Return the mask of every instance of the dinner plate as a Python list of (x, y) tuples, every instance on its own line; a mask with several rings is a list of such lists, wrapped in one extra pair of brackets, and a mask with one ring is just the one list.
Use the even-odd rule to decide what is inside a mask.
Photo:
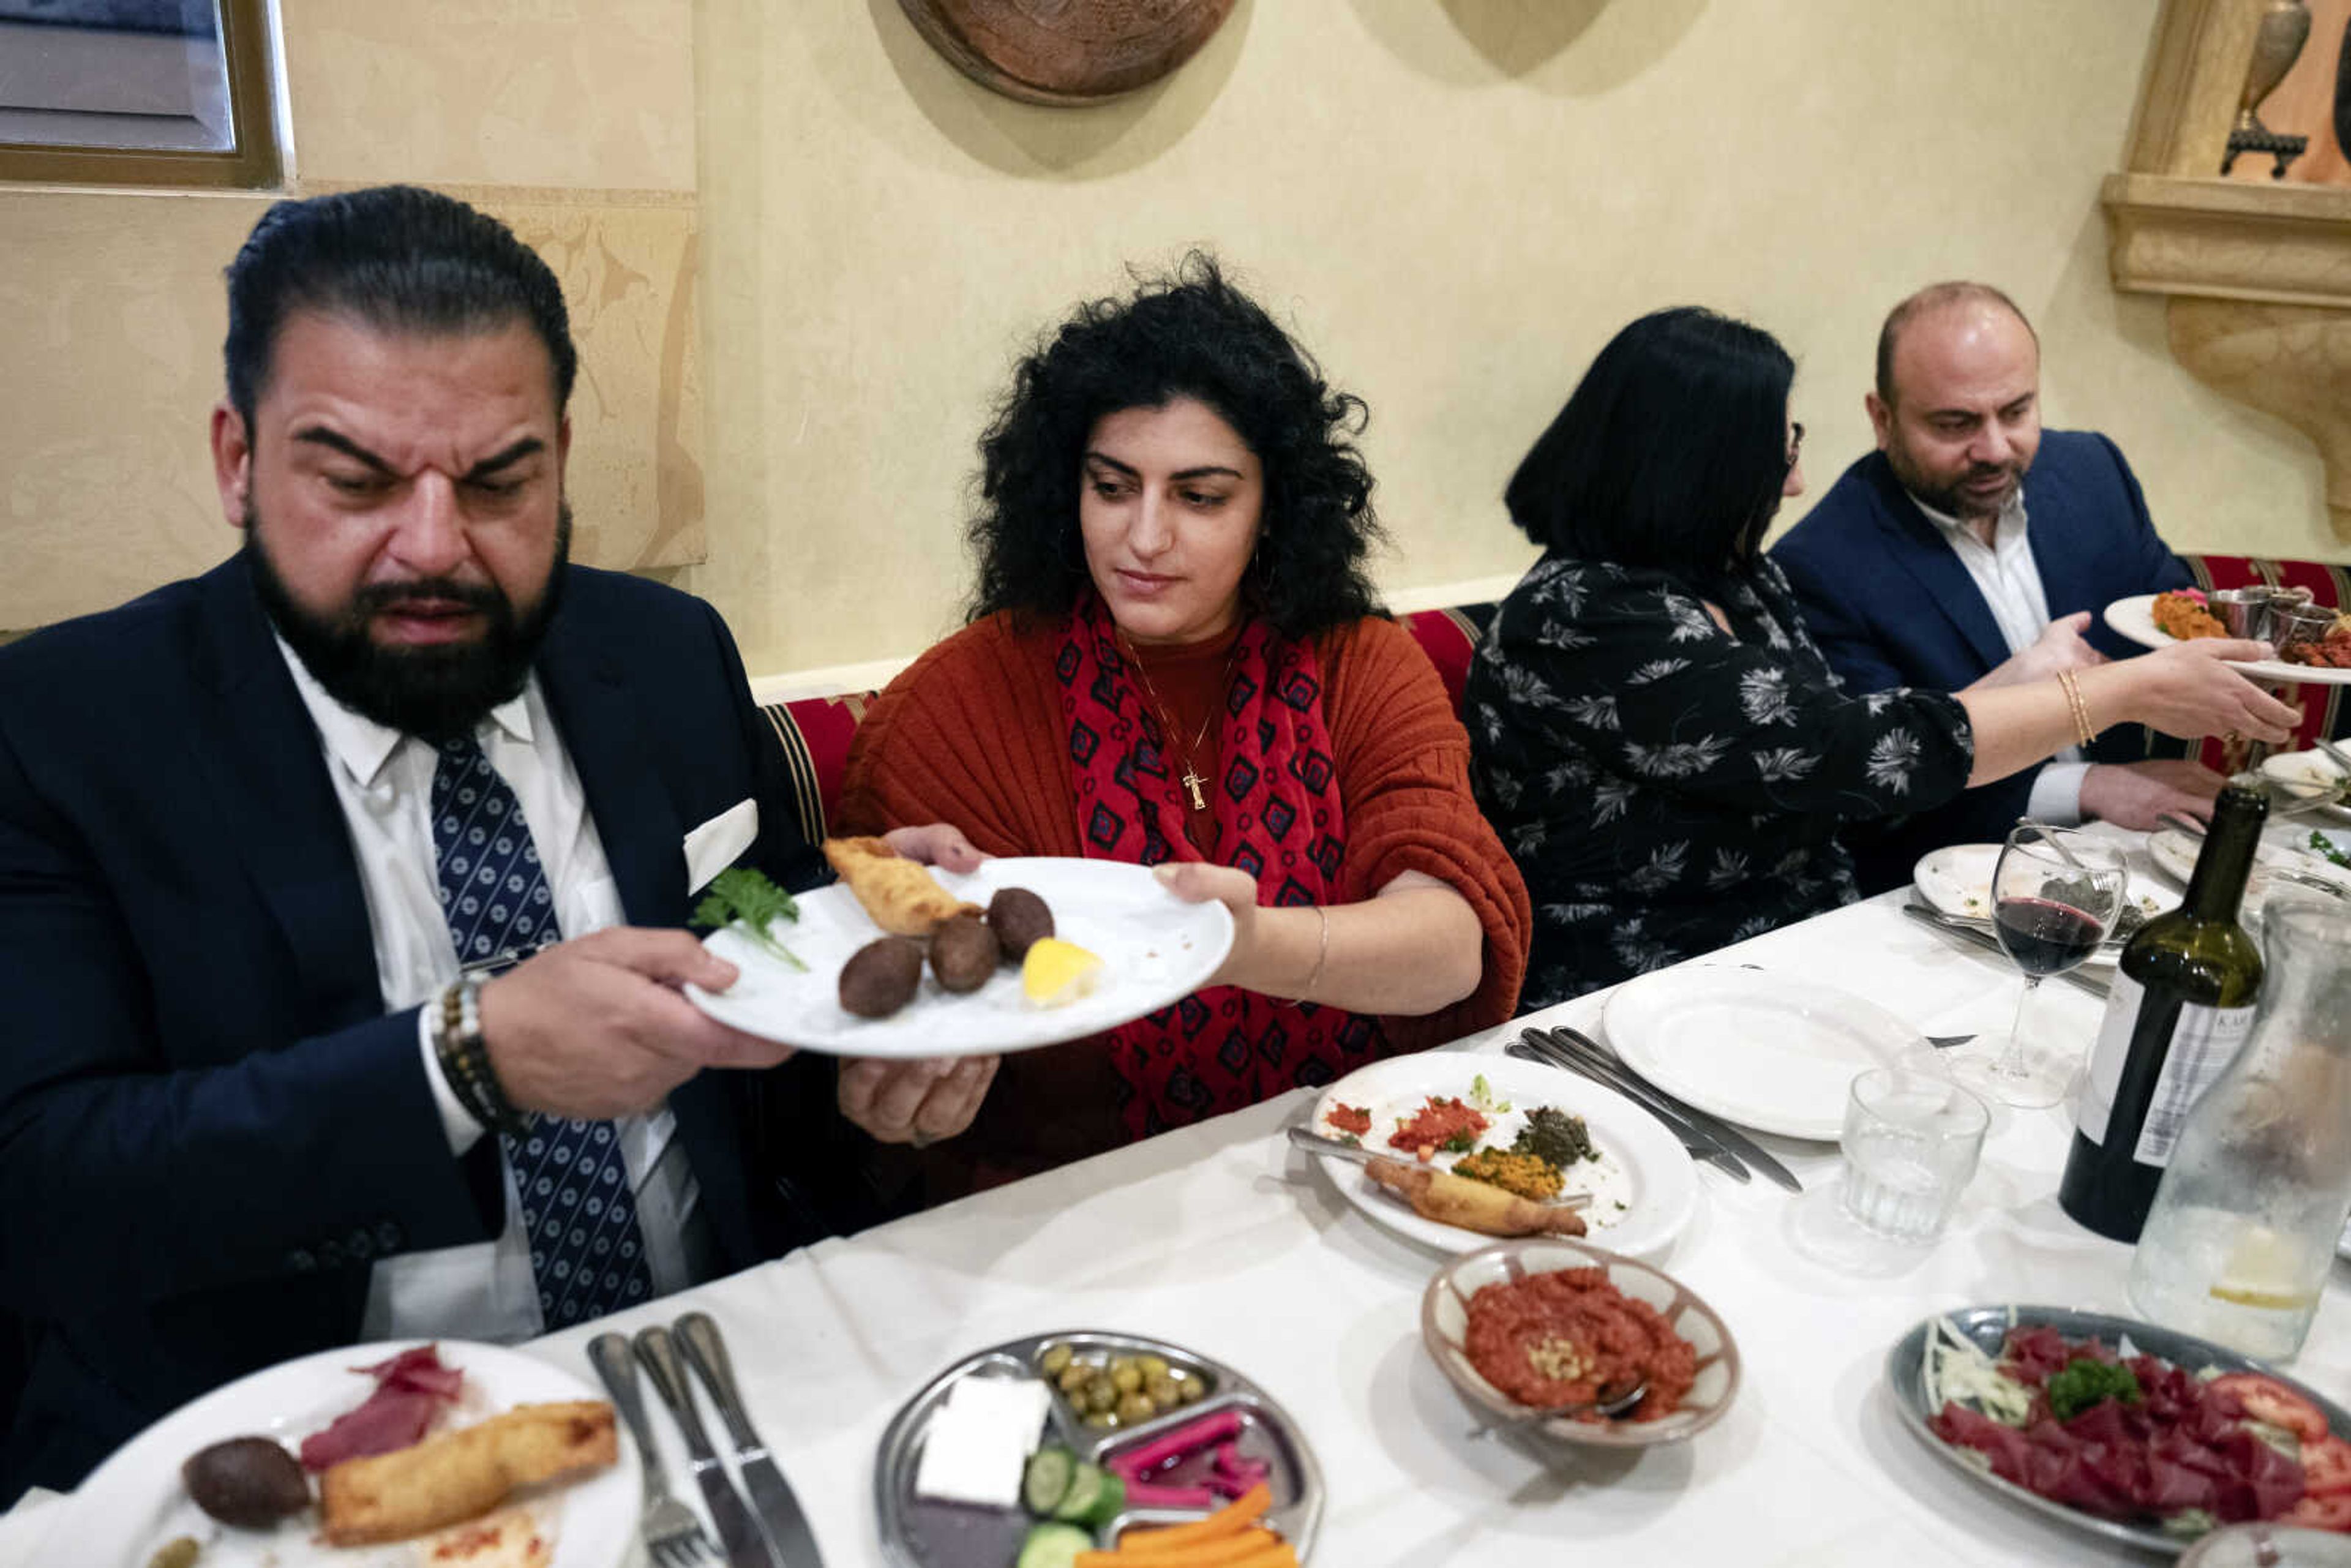
[[(2351, 1438), (2351, 1414), (2266, 1364), (2212, 1343), (2138, 1320), (2055, 1306), (1991, 1304), (1963, 1309), (1945, 1314), (1963, 1335), (1996, 1357), (2011, 1327), (2052, 1326), (2073, 1341), (2095, 1335), (2114, 1348), (2126, 1334), (2135, 1351), (2157, 1355), (2192, 1373), (2252, 1371), (2270, 1375), (2310, 1399), (2325, 1415), (2335, 1436)], [(1887, 1353), (1883, 1375), (1904, 1425), (1949, 1464), (2011, 1505), (2024, 1508), (2092, 1533), (2167, 1555), (2179, 1555), (2190, 1542), (2148, 1526), (2126, 1523), (2086, 1513), (2046, 1499), (1996, 1476), (1962, 1449), (1938, 1437), (1928, 1424), (1940, 1410), (1928, 1405), (1925, 1377), (1927, 1356), (1938, 1319), (1928, 1318), (1913, 1326)]]
[[(1320, 1469), (1303, 1435), (1283, 1408), (1254, 1383), (1224, 1364), (1167, 1342), (1107, 1331), (1076, 1330), (1026, 1337), (976, 1353), (946, 1368), (914, 1394), (889, 1422), (877, 1451), (872, 1490), (883, 1556), (892, 1568), (1008, 1568), (1034, 1521), (1020, 1506), (1002, 1508), (924, 1498), (916, 1487), (930, 1427), (959, 1383), (973, 1378), (1025, 1382), (1041, 1377), (1040, 1361), (1048, 1349), (1063, 1344), (1088, 1363), (1153, 1354), (1206, 1384), (1203, 1397), (1143, 1422), (1108, 1429), (1085, 1425), (1069, 1398), (1057, 1394), (1047, 1399), (1042, 1441), (1069, 1447), (1078, 1458), (1111, 1469), (1121, 1457), (1194, 1421), (1220, 1414), (1228, 1417), (1237, 1456), (1263, 1467), (1271, 1500), (1263, 1522), (1279, 1532), (1303, 1563), (1311, 1549), (1325, 1496)], [(1208, 1511), (1126, 1506), (1095, 1531), (1098, 1544), (1110, 1548), (1129, 1526), (1178, 1523), (1201, 1517)], [(1205, 1450), (1151, 1474), (1157, 1485), (1186, 1485), (1214, 1460)]]
[[(2247, 907), (2258, 907), (2270, 890), (2264, 870), (2289, 870), (2351, 891), (2351, 873), (2314, 854), (2265, 840), (2256, 847), (2255, 862), (2242, 899)], [(2163, 828), (2149, 835), (2148, 852), (2158, 868), (2184, 883), (2189, 879), (2204, 841), (2175, 828)], [(2311, 830), (2296, 824), (2287, 824), (2299, 838)]]
[[(2106, 606), (2102, 614), (2107, 624), (2118, 634), (2148, 648), (2162, 648), (2179, 641), (2157, 627), (2151, 615), (2155, 594), (2143, 594), (2119, 600)], [(2313, 666), (2275, 660), (2243, 662), (2234, 666), (2250, 678), (2275, 683), (2312, 685), (2351, 685), (2351, 669)]]
[(1840, 1137), (1851, 1080), (1865, 1068), (1891, 1064), (1907, 1049), (1920, 1047), (1920, 1032), (1873, 1003), (1834, 988), (1742, 967), (1684, 966), (1635, 977), (1611, 994), (1604, 1014), (1608, 1040), (1635, 1072), (1690, 1104), (1745, 1127), (1801, 1138), (1833, 1141)]
[[(1330, 1137), (1344, 1135), (1328, 1118), (1341, 1103), (1370, 1112), (1374, 1131), (1362, 1141), (1377, 1147), (1400, 1119), (1410, 1117), (1430, 1094), (1471, 1101), (1476, 1078), (1484, 1077), (1491, 1103), (1511, 1107), (1491, 1113), (1492, 1125), (1480, 1140), (1481, 1146), (1509, 1147), (1531, 1108), (1551, 1105), (1583, 1118), (1599, 1161), (1580, 1163), (1567, 1173), (1565, 1192), (1594, 1191), (1595, 1202), (1583, 1212), (1592, 1242), (1620, 1253), (1659, 1253), (1679, 1235), (1695, 1211), (1699, 1186), (1690, 1159), (1673, 1133), (1634, 1103), (1574, 1073), (1507, 1056), (1444, 1052), (1394, 1057), (1359, 1070), (1322, 1091), (1311, 1129)], [(1463, 1254), (1493, 1245), (1495, 1238), (1421, 1217), (1401, 1199), (1374, 1183), (1363, 1165), (1333, 1156), (1316, 1155), (1317, 1161), (1345, 1199), (1372, 1219), (1396, 1233), (1441, 1250)], [(1460, 1156), (1439, 1152), (1430, 1163), (1448, 1167)]]
[(977, 991), (948, 994), (925, 967), (915, 998), (895, 1014), (875, 1020), (851, 1014), (841, 1006), (837, 983), (841, 967), (858, 950), (883, 935), (845, 885), (838, 883), (799, 896), (799, 918), (772, 931), (808, 967), (797, 972), (731, 928), (706, 936), (705, 946), (739, 967), (740, 977), (723, 994), (685, 987), (687, 998), (719, 1021), (763, 1038), (829, 1054), (897, 1059), (971, 1055), (1026, 1050), (1093, 1035), (1166, 1007), (1200, 988), (1221, 964), (1232, 943), (1232, 915), (1222, 903), (1186, 903), (1172, 895), (1145, 867), (1113, 861), (1039, 857), (991, 859), (969, 874), (933, 873), (952, 894), (984, 907), (998, 890), (1019, 886), (1040, 895), (1054, 914), (1056, 934), (1102, 958), (1104, 977), (1095, 992), (1064, 1006), (1045, 1009), (1025, 999), (1019, 967), (1006, 964)]
[[(201, 1543), (200, 1568), (405, 1568), (431, 1561), (429, 1539), (372, 1547), (334, 1548), (314, 1538), (319, 1524), (315, 1508), (265, 1531), (223, 1526), (197, 1509), (182, 1486), (181, 1464), (195, 1452), (225, 1438), (256, 1435), (295, 1443), (364, 1401), (375, 1385), (360, 1369), (390, 1358), (417, 1341), (347, 1347), (282, 1363), (215, 1390), (166, 1416), (118, 1450), (66, 1499), (60, 1519), (46, 1537), (45, 1561), (141, 1568), (162, 1544), (184, 1535)], [(533, 1495), (522, 1502), (555, 1543), (553, 1568), (612, 1568), (623, 1561), (635, 1538), (641, 1497), (632, 1446), (623, 1432), (619, 1462), (603, 1471)], [(464, 1391), (451, 1416), (452, 1425), (465, 1425), (520, 1404), (601, 1398), (578, 1378), (531, 1356), (484, 1343), (437, 1341), (443, 1361), (465, 1374)]]
[[(1991, 883), (2001, 844), (1963, 844), (1936, 849), (1921, 858), (1914, 867), (1914, 887), (1929, 904), (1947, 915), (1987, 921), (1992, 918)], [(2178, 906), (2179, 897), (2168, 890), (2151, 886), (2144, 877), (2131, 882), (2126, 896), (2148, 918)], [(2119, 961), (2120, 943), (2102, 943), (2085, 961), (2086, 966), (2111, 967)]]
[[(2275, 754), (2263, 759), (2260, 772), (2293, 790), (2309, 794), (2322, 787), (2340, 784), (2344, 777), (2342, 768), (2322, 751), (2314, 749)], [(2351, 808), (2335, 806), (2319, 809), (2314, 814), (2336, 821), (2351, 818)]]

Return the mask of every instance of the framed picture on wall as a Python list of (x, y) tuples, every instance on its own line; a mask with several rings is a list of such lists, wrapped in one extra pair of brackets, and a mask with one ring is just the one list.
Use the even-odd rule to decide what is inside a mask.
[(273, 123), (269, 37), (266, 0), (0, 0), (0, 179), (23, 182), (266, 187), (278, 183), (280, 163)]

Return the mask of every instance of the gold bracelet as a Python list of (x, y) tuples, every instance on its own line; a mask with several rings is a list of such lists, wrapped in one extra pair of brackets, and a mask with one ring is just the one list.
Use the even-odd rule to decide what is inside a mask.
[(2085, 701), (2079, 689), (2077, 678), (2072, 670), (2062, 670), (2057, 673), (2057, 679), (2067, 700), (2080, 746), (2087, 747), (2095, 742), (2097, 732), (2091, 722)]
[(1289, 1001), (1288, 1005), (1298, 1006), (1309, 1000), (1323, 971), (1327, 961), (1329, 944), (1329, 929), (1327, 911), (1323, 906), (1315, 905), (1320, 924), (1320, 933), (1317, 959), (1303, 986)]

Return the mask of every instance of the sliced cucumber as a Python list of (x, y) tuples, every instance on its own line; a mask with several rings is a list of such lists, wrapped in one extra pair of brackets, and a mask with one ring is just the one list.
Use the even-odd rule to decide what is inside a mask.
[(1030, 1513), (1040, 1518), (1057, 1517), (1057, 1508), (1071, 1491), (1073, 1471), (1080, 1468), (1072, 1451), (1064, 1447), (1050, 1445), (1040, 1448), (1026, 1463), (1021, 1488), (1023, 1503)]
[(1052, 1511), (1055, 1519), (1097, 1527), (1116, 1515), (1123, 1506), (1123, 1482), (1092, 1463), (1081, 1462), (1075, 1466), (1066, 1492)]
[(1017, 1557), (1015, 1568), (1072, 1568), (1079, 1554), (1097, 1549), (1094, 1538), (1088, 1532), (1066, 1522), (1047, 1522), (1035, 1525), (1029, 1532)]

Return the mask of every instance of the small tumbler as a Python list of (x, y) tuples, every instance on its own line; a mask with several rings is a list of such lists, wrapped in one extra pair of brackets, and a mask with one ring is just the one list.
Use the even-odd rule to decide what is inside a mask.
[(1905, 1068), (1875, 1068), (1858, 1074), (1852, 1082), (1841, 1138), (1846, 1171), (1842, 1205), (1853, 1220), (1876, 1234), (1901, 1241), (1928, 1242), (1940, 1234), (1975, 1171), (1989, 1123), (1989, 1110), (1978, 1097), (1940, 1075)]

